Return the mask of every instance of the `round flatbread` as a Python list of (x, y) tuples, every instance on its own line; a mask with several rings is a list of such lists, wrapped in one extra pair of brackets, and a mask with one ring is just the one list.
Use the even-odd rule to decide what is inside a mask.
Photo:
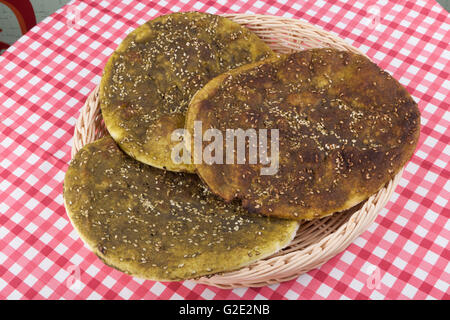
[(121, 151), (111, 137), (105, 137), (95, 142), (87, 145), (79, 151), (71, 162), (64, 181), (64, 198), (67, 211), (72, 223), (85, 243), (108, 265), (132, 275), (153, 280), (180, 280), (237, 269), (274, 253), (290, 243), (295, 234), (299, 224), (295, 221), (271, 218), (256, 214), (250, 214), (235, 202), (227, 203), (211, 193), (196, 175), (170, 172), (157, 169), (134, 160)]
[(172, 161), (172, 149), (179, 141), (172, 141), (172, 134), (176, 129), (184, 128), (185, 114), (188, 104), (194, 93), (210, 80), (221, 73), (245, 64), (261, 60), (274, 54), (269, 47), (251, 31), (226, 18), (205, 13), (187, 12), (161, 16), (142, 25), (128, 35), (107, 62), (100, 85), (99, 96), (101, 110), (108, 131), (121, 148), (132, 157), (142, 162), (156, 167), (173, 171), (193, 172), (195, 168), (191, 165)]
[[(211, 81), (195, 95), (190, 104), (185, 125), (192, 137), (194, 133), (194, 121), (202, 121), (202, 133), (211, 128), (219, 129), (223, 133), (231, 129), (255, 130), (266, 129), (271, 134), (271, 129), (278, 129), (279, 152), (273, 159), (279, 159), (279, 166), (273, 175), (261, 175), (261, 168), (270, 167), (259, 162), (250, 165), (248, 154), (244, 164), (226, 163), (224, 150), (224, 164), (210, 164), (203, 162), (195, 165), (199, 175), (214, 193), (229, 201), (235, 198), (242, 199), (242, 205), (250, 211), (279, 217), (297, 219), (310, 219), (324, 216), (350, 208), (376, 192), (396, 174), (412, 155), (419, 137), (420, 125), (420, 115), (417, 105), (404, 88), (386, 72), (382, 70), (364, 56), (348, 52), (322, 48), (303, 51), (286, 56), (244, 66), (221, 75)], [(203, 150), (211, 143), (203, 141)], [(272, 134), (267, 140), (270, 146)]]

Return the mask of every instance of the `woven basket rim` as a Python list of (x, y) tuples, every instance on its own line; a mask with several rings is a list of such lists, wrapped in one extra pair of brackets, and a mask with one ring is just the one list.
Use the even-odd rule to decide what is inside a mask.
[[(298, 231), (303, 233), (302, 226), (310, 223), (313, 231), (309, 232), (313, 234), (315, 230), (325, 229), (325, 234), (319, 240), (296, 250), (296, 244), (288, 250), (284, 249), (272, 256), (255, 262), (247, 266), (235, 271), (194, 279), (195, 282), (229, 289), (239, 287), (258, 287), (290, 280), (302, 274), (318, 267), (342, 251), (349, 245), (371, 225), (379, 212), (389, 200), (402, 175), (403, 168), (388, 184), (366, 200), (360, 209), (345, 218), (335, 215), (302, 224)], [(290, 51), (300, 50), (304, 47), (325, 46), (339, 48), (365, 55), (356, 48), (348, 44), (342, 39), (309, 23), (293, 19), (267, 15), (239, 14), (226, 14), (222, 15), (249, 28), (263, 39), (266, 34), (260, 30), (272, 35), (274, 31), (280, 31), (281, 35), (275, 44), (280, 46), (279, 50)], [(78, 150), (85, 145), (98, 139), (105, 134), (106, 130), (102, 121), (98, 98), (98, 86), (90, 94), (81, 110), (75, 126), (72, 148), (72, 159)], [(339, 220), (339, 226), (328, 233), (327, 227)], [(284, 34), (288, 34), (287, 43), (283, 38)], [(292, 243), (298, 241), (297, 236)], [(341, 222), (342, 218), (348, 221)]]

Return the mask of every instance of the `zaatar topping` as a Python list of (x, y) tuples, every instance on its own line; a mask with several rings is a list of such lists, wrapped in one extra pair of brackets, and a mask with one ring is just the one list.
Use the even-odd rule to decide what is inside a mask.
[[(66, 208), (71, 220), (81, 237), (106, 264), (133, 275), (154, 280), (181, 280), (236, 269), (277, 251), (288, 244), (294, 236), (298, 226), (298, 222), (266, 217), (249, 213), (236, 202), (227, 203), (211, 193), (196, 175), (163, 171), (141, 163), (124, 154), (110, 137), (105, 137), (82, 148), (73, 159), (66, 174), (64, 185), (64, 196)], [(258, 258), (252, 253), (260, 252)]]
[(279, 58), (273, 58), (236, 69), (215, 78), (199, 91), (191, 102), (187, 115), (186, 125), (192, 136), (194, 121), (202, 121), (202, 131), (215, 128), (223, 131), (227, 129), (279, 129), (279, 171), (273, 175), (260, 175), (261, 165), (244, 164), (196, 165), (197, 172), (214, 193), (229, 201), (239, 197), (247, 210), (272, 216), (295, 219), (312, 219), (348, 209), (368, 198), (389, 181), (412, 156), (419, 137), (420, 125), (420, 115), (417, 105), (405, 89), (388, 74), (362, 55), (326, 48), (301, 51)]

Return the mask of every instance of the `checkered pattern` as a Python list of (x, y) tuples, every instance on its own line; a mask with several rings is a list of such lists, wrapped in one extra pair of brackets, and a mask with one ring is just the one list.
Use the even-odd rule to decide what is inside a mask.
[[(449, 299), (450, 266), (449, 262), (450, 214), (448, 201), (450, 197), (450, 149), (449, 70), (450, 16), (434, 1), (426, 0), (412, 1), (292, 1), (288, 0), (250, 1), (163, 0), (159, 1), (73, 1), (39, 24), (6, 51), (0, 59), (0, 298), (131, 299), (324, 299), (387, 299), (412, 298)], [(370, 228), (345, 251), (319, 268), (288, 282), (261, 288), (246, 288), (223, 290), (196, 284), (192, 281), (165, 283), (136, 279), (106, 266), (85, 247), (69, 222), (63, 205), (62, 188), (64, 174), (70, 159), (71, 139), (76, 118), (88, 94), (99, 83), (104, 63), (126, 34), (139, 25), (161, 14), (190, 10), (223, 13), (241, 12), (277, 15), (304, 20), (339, 35), (364, 52), (403, 84), (418, 102), (422, 115), (422, 129), (417, 151), (408, 165), (393, 197)], [(74, 7), (79, 10), (81, 21), (73, 25)]]

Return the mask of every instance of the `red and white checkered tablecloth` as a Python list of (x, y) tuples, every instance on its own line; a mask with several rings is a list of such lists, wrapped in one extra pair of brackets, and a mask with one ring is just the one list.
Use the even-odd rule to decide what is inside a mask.
[[(0, 299), (60, 299), (103, 299), (183, 299), (384, 299), (449, 299), (450, 266), (449, 262), (450, 216), (449, 204), (450, 192), (450, 76), (450, 15), (434, 0), (404, 1), (324, 1), (293, 1), (289, 0), (247, 1), (166, 0), (156, 1), (123, 0), (119, 1), (73, 1), (36, 26), (0, 57)], [(288, 282), (260, 288), (244, 288), (225, 290), (196, 284), (192, 281), (165, 283), (136, 279), (106, 266), (85, 247), (70, 223), (63, 206), (62, 189), (64, 174), (70, 160), (71, 141), (76, 119), (88, 94), (99, 83), (104, 63), (126, 34), (145, 21), (170, 12), (192, 10), (214, 13), (257, 13), (291, 17), (309, 22), (338, 35), (364, 52), (403, 84), (418, 103), (422, 116), (421, 136), (416, 153), (408, 164), (395, 194), (371, 227), (346, 250), (319, 268)]]

